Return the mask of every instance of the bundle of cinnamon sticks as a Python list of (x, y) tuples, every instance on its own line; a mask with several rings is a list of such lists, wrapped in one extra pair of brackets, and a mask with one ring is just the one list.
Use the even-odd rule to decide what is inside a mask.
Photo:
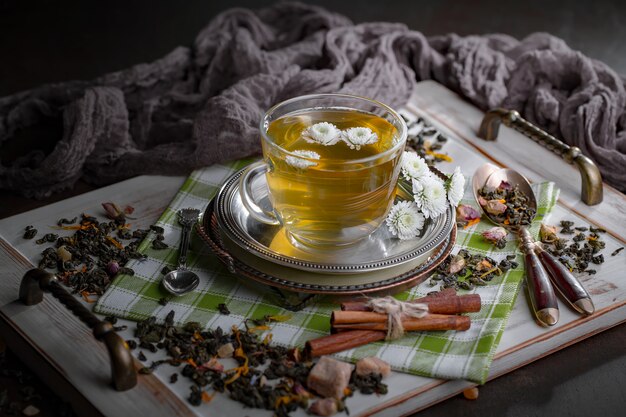
[[(365, 300), (349, 301), (341, 303), (341, 310), (334, 311), (331, 316), (331, 335), (311, 340), (306, 343), (305, 350), (310, 357), (314, 357), (331, 354), (385, 339), (387, 328), (387, 315), (371, 311), (366, 299)], [(413, 303), (422, 303), (428, 305), (428, 314), (421, 318), (402, 318), (402, 325), (405, 331), (440, 330), (466, 330), (470, 328), (470, 317), (458, 315), (459, 313), (474, 312), (480, 311), (481, 301), (479, 294), (457, 295), (453, 288), (449, 288), (428, 296), (409, 301)]]

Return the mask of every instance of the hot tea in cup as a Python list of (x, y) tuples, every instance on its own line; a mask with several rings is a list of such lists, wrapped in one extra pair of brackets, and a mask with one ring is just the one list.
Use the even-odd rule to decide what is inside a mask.
[[(282, 225), (292, 239), (309, 246), (334, 246), (350, 244), (367, 237), (383, 223), (395, 197), (395, 189), (400, 169), (400, 161), (406, 139), (406, 124), (398, 114), (386, 105), (362, 97), (334, 94), (321, 94), (299, 97), (279, 104), (268, 111), (261, 124), (264, 161), (253, 165), (242, 177), (242, 200), (253, 216), (262, 222)], [(253, 200), (247, 183), (250, 176), (265, 170), (272, 210), (263, 210)]]

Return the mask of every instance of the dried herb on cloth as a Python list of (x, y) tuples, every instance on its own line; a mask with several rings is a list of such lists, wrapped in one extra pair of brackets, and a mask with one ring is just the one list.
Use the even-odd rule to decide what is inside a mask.
[(515, 260), (515, 255), (509, 255), (504, 259), (499, 262), (490, 257), (479, 254), (471, 254), (467, 249), (462, 249), (455, 255), (449, 255), (437, 268), (430, 278), (429, 285), (433, 286), (440, 285), (440, 290), (448, 288), (453, 288), (457, 290), (471, 290), (478, 286), (483, 286), (497, 276), (500, 276), (510, 269), (517, 268), (518, 264)]
[(506, 181), (502, 181), (500, 185), (496, 188), (485, 186), (478, 190), (479, 202), (481, 206), (497, 223), (510, 226), (516, 226), (529, 225), (536, 212), (535, 208), (528, 206), (530, 199), (521, 191), (517, 185), (513, 186)]
[[(163, 323), (159, 323), (152, 317), (138, 323), (135, 334), (141, 346), (157, 346), (167, 354), (167, 359), (156, 361), (142, 369), (141, 374), (149, 374), (157, 367), (165, 363), (182, 368), (178, 374), (192, 383), (187, 399), (190, 404), (197, 406), (208, 402), (219, 393), (223, 394), (247, 407), (271, 410), (278, 416), (284, 417), (299, 408), (308, 409), (313, 413), (318, 408), (309, 408), (318, 397), (306, 387), (307, 378), (314, 364), (303, 357), (298, 348), (291, 349), (271, 343), (271, 334), (262, 335), (258, 330), (269, 323), (283, 320), (281, 316), (269, 316), (246, 320), (246, 327), (241, 329), (233, 326), (228, 333), (220, 328), (205, 330), (196, 322), (188, 322), (181, 326), (174, 326), (174, 311), (170, 311)], [(347, 398), (356, 390), (366, 393), (386, 393), (387, 387), (378, 376), (359, 377), (353, 375), (349, 389), (345, 393)], [(221, 347), (231, 344), (234, 350), (232, 356), (236, 365), (228, 368), (217, 358)], [(336, 410), (345, 410), (344, 398)], [(177, 376), (171, 379), (172, 383), (178, 380)]]
[(564, 220), (560, 222), (561, 229), (559, 233), (569, 237), (559, 237), (557, 234), (557, 227), (543, 224), (540, 231), (540, 238), (545, 250), (554, 256), (572, 272), (594, 274), (597, 272), (595, 268), (590, 268), (590, 266), (603, 264), (605, 260), (604, 256), (601, 252), (605, 248), (606, 244), (602, 239), (602, 234), (607, 232), (604, 229), (591, 226), (576, 226), (573, 221)]
[(441, 152), (442, 148), (449, 139), (442, 134), (434, 127), (421, 117), (417, 117), (415, 121), (410, 121), (404, 116), (402, 116), (407, 123), (408, 132), (407, 139), (407, 147), (413, 150), (421, 157), (425, 160), (429, 166), (441, 161), (452, 162), (452, 158), (446, 154)]
[[(132, 231), (130, 225), (125, 223), (127, 215), (134, 210), (129, 205), (122, 211), (112, 203), (104, 203), (103, 207), (111, 221), (100, 221), (95, 217), (84, 214), (69, 220), (65, 218), (59, 219), (56, 227), (61, 230), (74, 231), (71, 236), (60, 236), (50, 232), (35, 242), (38, 244), (55, 243), (44, 250), (38, 266), (43, 269), (53, 270), (59, 280), (71, 288), (73, 293), (80, 294), (87, 302), (95, 301), (92, 297), (102, 295), (116, 274), (121, 273), (132, 275), (134, 271), (124, 266), (131, 259), (142, 259), (146, 257), (136, 250), (141, 242), (151, 231), (139, 229)], [(25, 230), (24, 238), (29, 239), (35, 236), (38, 231), (29, 225)], [(155, 231), (157, 238), (163, 237), (163, 228)]]

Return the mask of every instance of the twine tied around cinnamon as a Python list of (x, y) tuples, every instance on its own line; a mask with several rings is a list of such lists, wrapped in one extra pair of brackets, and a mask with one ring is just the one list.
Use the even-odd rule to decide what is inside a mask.
[(428, 305), (423, 303), (413, 303), (400, 301), (390, 296), (379, 298), (375, 298), (368, 300), (367, 304), (374, 312), (387, 314), (387, 334), (385, 340), (394, 340), (400, 338), (404, 335), (404, 328), (402, 322), (402, 316), (407, 317), (422, 318), (428, 314)]

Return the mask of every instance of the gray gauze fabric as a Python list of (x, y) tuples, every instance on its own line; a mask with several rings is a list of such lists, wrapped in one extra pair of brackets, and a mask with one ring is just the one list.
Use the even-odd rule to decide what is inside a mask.
[(347, 18), (314, 6), (297, 3), (282, 3), (260, 10), (232, 9), (221, 14), (199, 33), (192, 47), (179, 47), (155, 62), (142, 64), (89, 81), (76, 81), (44, 86), (0, 99), (0, 145), (21, 128), (49, 123), (51, 118), (62, 120), (63, 134), (50, 154), (35, 150), (9, 166), (0, 166), (0, 188), (17, 191), (27, 196), (41, 197), (73, 185), (81, 177), (94, 184), (106, 184), (141, 174), (184, 174), (197, 167), (260, 153), (258, 124), (265, 110), (275, 103), (294, 96), (312, 93), (343, 92), (372, 97), (396, 107), (407, 102), (416, 81), (433, 79), (461, 94), (482, 109), (503, 106), (519, 110), (526, 118), (580, 149), (598, 163), (606, 182), (626, 191), (626, 95), (623, 79), (605, 65), (570, 49), (562, 40), (540, 32), (520, 41), (505, 35), (427, 37), (400, 24), (383, 23), (352, 24)]

